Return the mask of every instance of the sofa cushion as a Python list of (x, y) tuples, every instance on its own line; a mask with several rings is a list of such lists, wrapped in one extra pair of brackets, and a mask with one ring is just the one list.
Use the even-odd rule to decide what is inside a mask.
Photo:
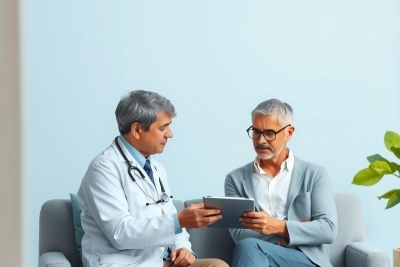
[(82, 211), (79, 207), (76, 194), (70, 194), (73, 216), (73, 221), (75, 232), (76, 247), (80, 255), (81, 265), (81, 267), (83, 267), (82, 258), (82, 240), (84, 233), (84, 231), (81, 225), (81, 221), (80, 216)]

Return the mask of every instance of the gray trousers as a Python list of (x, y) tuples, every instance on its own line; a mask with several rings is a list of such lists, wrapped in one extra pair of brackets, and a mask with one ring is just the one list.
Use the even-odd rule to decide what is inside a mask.
[(248, 266), (257, 267), (314, 267), (316, 266), (308, 259), (304, 253), (297, 249), (284, 247), (255, 238), (246, 238), (237, 243), (234, 251), (232, 267), (250, 267)]

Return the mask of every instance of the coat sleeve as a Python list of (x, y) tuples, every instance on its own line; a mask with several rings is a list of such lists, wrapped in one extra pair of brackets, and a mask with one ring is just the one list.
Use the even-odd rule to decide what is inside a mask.
[[(189, 240), (190, 235), (189, 234), (184, 227), (183, 229), (182, 227), (182, 232), (178, 234), (175, 234), (175, 246), (171, 247), (172, 252), (173, 251), (177, 249), (184, 248), (185, 248), (189, 250), (193, 253), (192, 249), (191, 248), (191, 244)], [(166, 192), (172, 192), (169, 187), (168, 178), (165, 170), (163, 166), (159, 165), (158, 166), (157, 168), (162, 172), (163, 177), (165, 177), (164, 179), (166, 182), (165, 186)], [(174, 214), (178, 213), (174, 205), (171, 206), (173, 206), (170, 213)]]
[(288, 228), (289, 238), (284, 239), (286, 246), (303, 245), (313, 245), (328, 244), (333, 242), (337, 233), (337, 213), (329, 178), (325, 168), (320, 167), (315, 170), (313, 182), (314, 181), (310, 194), (311, 212), (311, 220), (308, 222), (303, 222), (288, 220), (286, 222), (287, 230)]
[(101, 158), (90, 165), (78, 193), (78, 201), (83, 212), (81, 216), (84, 223), (84, 216), (92, 217), (97, 225), (83, 225), (84, 231), (91, 231), (90, 227), (99, 227), (104, 234), (113, 246), (119, 250), (130, 249), (140, 249), (152, 247), (159, 247), (174, 246), (175, 242), (175, 235), (173, 214), (170, 214), (148, 218), (136, 218), (131, 215), (123, 187), (119, 178), (118, 170), (115, 162)]

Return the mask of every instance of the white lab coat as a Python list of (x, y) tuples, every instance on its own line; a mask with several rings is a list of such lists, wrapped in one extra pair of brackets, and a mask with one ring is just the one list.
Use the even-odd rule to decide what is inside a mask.
[(163, 265), (163, 256), (168, 246), (173, 250), (184, 247), (191, 251), (191, 245), (189, 241), (189, 235), (184, 228), (181, 233), (175, 235), (174, 221), (173, 214), (177, 212), (172, 199), (165, 203), (146, 206), (146, 204), (155, 202), (144, 194), (141, 189), (157, 201), (162, 193), (159, 181), (160, 177), (166, 192), (170, 197), (171, 193), (168, 185), (167, 176), (163, 166), (153, 159), (151, 161), (156, 188), (150, 180), (145, 171), (129, 153), (122, 142), (118, 139), (120, 145), (131, 164), (139, 168), (145, 176), (145, 182), (137, 171), (131, 171), (138, 184), (132, 181), (128, 174), (128, 165), (118, 150), (114, 142), (91, 162), (83, 179), (77, 195), (79, 205), (82, 210), (81, 218), (82, 226), (85, 232), (82, 242), (83, 262), (85, 267), (138, 266), (148, 266), (155, 267)]

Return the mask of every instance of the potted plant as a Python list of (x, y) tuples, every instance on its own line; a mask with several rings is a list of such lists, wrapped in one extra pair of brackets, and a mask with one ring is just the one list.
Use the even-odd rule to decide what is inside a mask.
[[(352, 183), (358, 185), (369, 186), (373, 185), (377, 183), (382, 179), (384, 175), (394, 175), (400, 178), (400, 165), (394, 162), (389, 161), (378, 154), (367, 157), (367, 159), (370, 163), (368, 167), (361, 170), (354, 176)], [(396, 132), (386, 131), (384, 138), (384, 142), (387, 149), (391, 152), (400, 160), (400, 137)], [(388, 199), (386, 209), (391, 208), (400, 203), (400, 189), (393, 189), (378, 197), (378, 199)], [(400, 248), (393, 248), (393, 261), (394, 267), (400, 267)]]

